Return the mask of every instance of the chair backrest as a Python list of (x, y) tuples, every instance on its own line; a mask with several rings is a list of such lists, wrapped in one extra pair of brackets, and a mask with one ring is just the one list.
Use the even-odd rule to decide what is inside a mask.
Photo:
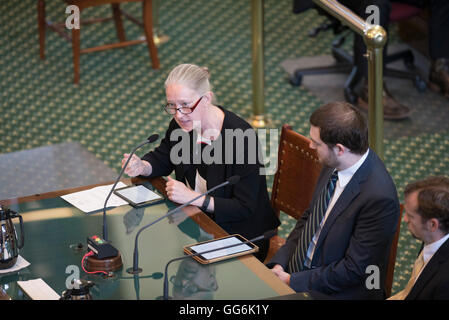
[(391, 9), (389, 19), (392, 22), (397, 22), (409, 19), (421, 13), (422, 9), (419, 7), (413, 5), (402, 3), (396, 2), (392, 2), (391, 5)]
[(322, 167), (318, 160), (316, 151), (309, 147), (310, 139), (307, 138), (296, 132), (289, 125), (283, 125), (280, 140), (278, 152), (278, 167), (274, 178), (271, 199), (271, 205), (278, 215), (282, 211), (296, 219), (300, 217), (311, 201), (314, 189), (316, 183)]
[(396, 231), (393, 239), (391, 244), (389, 257), (386, 276), (385, 284), (386, 298), (390, 297), (391, 295), (392, 286), (393, 282), (394, 271), (396, 259), (398, 242), (399, 239), (400, 229), (402, 218), (404, 208), (402, 204), (400, 206), (400, 212), (399, 219)]

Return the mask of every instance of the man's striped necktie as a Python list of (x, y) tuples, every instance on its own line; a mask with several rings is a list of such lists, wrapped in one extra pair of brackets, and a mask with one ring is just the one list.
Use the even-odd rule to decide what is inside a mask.
[(338, 179), (338, 172), (336, 169), (332, 174), (325, 188), (321, 192), (320, 196), (317, 202), (316, 202), (299, 238), (297, 246), (295, 251), (289, 262), (289, 269), (290, 273), (298, 272), (307, 268), (304, 265), (307, 256), (307, 252), (313, 237), (319, 227), (321, 221), (325, 214), (335, 189), (336, 183)]

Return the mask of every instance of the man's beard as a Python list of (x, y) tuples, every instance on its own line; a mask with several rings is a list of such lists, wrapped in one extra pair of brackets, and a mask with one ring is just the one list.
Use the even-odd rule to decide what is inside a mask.
[(332, 168), (337, 168), (339, 163), (337, 158), (334, 153), (330, 150), (327, 157), (323, 158), (324, 159), (319, 159), (321, 163), (325, 166)]

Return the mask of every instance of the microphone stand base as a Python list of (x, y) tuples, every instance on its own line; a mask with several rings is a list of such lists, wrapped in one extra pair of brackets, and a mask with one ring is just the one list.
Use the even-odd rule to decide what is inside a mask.
[(135, 271), (132, 267), (129, 268), (125, 271), (130, 274), (138, 274), (142, 272), (143, 270), (141, 268), (137, 268)]
[(119, 270), (123, 267), (122, 258), (120, 252), (119, 252), (117, 256), (100, 259), (98, 257), (92, 256), (87, 257), (86, 260), (85, 267), (86, 265), (86, 270), (90, 272), (99, 271), (113, 272)]

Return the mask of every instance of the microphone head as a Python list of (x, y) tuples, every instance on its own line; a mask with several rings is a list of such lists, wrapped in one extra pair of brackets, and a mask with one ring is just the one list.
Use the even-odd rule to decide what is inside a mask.
[(269, 239), (277, 234), (276, 230), (268, 230), (270, 231), (266, 231), (264, 234), (264, 239)]
[(231, 185), (235, 184), (240, 180), (240, 176), (239, 175), (236, 175), (232, 176), (226, 180), (230, 183), (228, 184)]
[(159, 135), (158, 134), (154, 134), (152, 135), (147, 138), (148, 143), (152, 143), (158, 139), (159, 137)]

